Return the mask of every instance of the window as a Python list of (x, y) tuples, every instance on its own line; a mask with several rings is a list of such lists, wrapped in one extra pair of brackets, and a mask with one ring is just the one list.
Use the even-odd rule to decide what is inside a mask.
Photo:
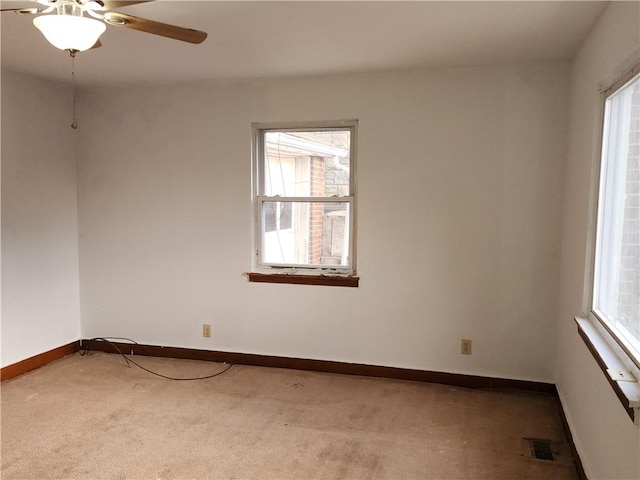
[(612, 88), (606, 98), (601, 161), (592, 304), (592, 313), (607, 330), (636, 366), (640, 368), (640, 75), (636, 75), (617, 88)]
[(263, 273), (314, 274), (338, 276), (355, 276), (355, 168), (356, 121), (350, 122), (285, 125), (254, 125), (254, 159), (255, 255), (254, 270)]

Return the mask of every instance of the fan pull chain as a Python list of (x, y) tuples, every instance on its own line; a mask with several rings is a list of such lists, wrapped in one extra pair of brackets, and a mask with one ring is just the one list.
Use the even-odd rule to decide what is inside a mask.
[(72, 89), (72, 119), (71, 128), (75, 130), (79, 127), (76, 119), (76, 107), (75, 103), (76, 99), (75, 90), (75, 50), (69, 50), (70, 55), (71, 59), (71, 67)]

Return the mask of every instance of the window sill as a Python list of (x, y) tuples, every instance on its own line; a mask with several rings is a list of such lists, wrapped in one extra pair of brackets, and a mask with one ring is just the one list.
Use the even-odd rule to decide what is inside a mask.
[(640, 382), (622, 381), (613, 380), (607, 371), (609, 370), (627, 372), (628, 368), (608, 343), (596, 326), (588, 319), (576, 317), (575, 320), (578, 327), (578, 332), (604, 374), (630, 418), (636, 423), (638, 410), (640, 407)]
[(359, 277), (355, 276), (336, 276), (314, 275), (288, 274), (269, 274), (253, 272), (248, 272), (249, 282), (272, 283), (296, 284), (303, 285), (319, 285), (328, 286), (355, 287), (359, 287)]

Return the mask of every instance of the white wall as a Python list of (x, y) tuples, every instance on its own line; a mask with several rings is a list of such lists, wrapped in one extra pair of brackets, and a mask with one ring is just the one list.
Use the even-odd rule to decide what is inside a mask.
[[(555, 330), (558, 295), (563, 170), (565, 160), (568, 65), (555, 63), (262, 81), (164, 86), (90, 88), (81, 98), (79, 141), (80, 264), (83, 336), (127, 336), (144, 343), (373, 364), (553, 382), (555, 378)], [(244, 275), (251, 267), (250, 122), (344, 119), (359, 118), (358, 196), (358, 258), (360, 289), (248, 283)], [(460, 338), (474, 340), (472, 356), (460, 356)], [(213, 324), (212, 340), (201, 338), (201, 324)]]
[(594, 160), (598, 158), (601, 98), (597, 87), (613, 83), (632, 63), (640, 61), (639, 49), (640, 45), (639, 6), (638, 2), (615, 2), (609, 6), (583, 45), (572, 66), (568, 168), (566, 177), (565, 192), (561, 295), (559, 322), (559, 367), (558, 388), (576, 444), (589, 479), (640, 479), (640, 428), (631, 422), (595, 361), (578, 335), (573, 317), (582, 313), (586, 304), (583, 292), (586, 262), (590, 212), (589, 208), (591, 176), (595, 171)]
[(5, 366), (77, 340), (80, 334), (78, 269), (78, 243), (76, 169), (74, 149), (74, 133), (71, 127), (71, 88), (3, 69), (2, 76), (2, 281), (1, 365)]

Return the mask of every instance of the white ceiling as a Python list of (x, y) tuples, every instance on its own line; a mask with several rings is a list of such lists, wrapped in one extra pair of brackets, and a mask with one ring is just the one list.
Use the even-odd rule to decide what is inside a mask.
[[(399, 69), (571, 59), (608, 2), (586, 1), (471, 2), (453, 1), (357, 1), (353, 2), (333, 1), (157, 1), (123, 8), (118, 11), (158, 21), (206, 31), (210, 35), (202, 45), (193, 45), (120, 27), (108, 26), (100, 48), (79, 53), (75, 59), (76, 81), (83, 84), (171, 82), (207, 79), (240, 79), (266, 77), (329, 74)], [(2, 66), (44, 77), (70, 81), (70, 55), (49, 45), (32, 23), (33, 16), (4, 12), (1, 19), (1, 42)], [(30, 1), (1, 1), (2, 8), (36, 6)]]

